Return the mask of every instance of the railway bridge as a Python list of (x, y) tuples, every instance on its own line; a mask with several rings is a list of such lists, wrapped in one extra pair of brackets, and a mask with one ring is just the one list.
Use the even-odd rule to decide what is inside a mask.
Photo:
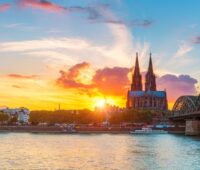
[(200, 135), (200, 95), (198, 96), (182, 96), (178, 98), (173, 107), (172, 112), (172, 113), (169, 118), (171, 121), (176, 122), (184, 121), (185, 123), (185, 134), (188, 135)]

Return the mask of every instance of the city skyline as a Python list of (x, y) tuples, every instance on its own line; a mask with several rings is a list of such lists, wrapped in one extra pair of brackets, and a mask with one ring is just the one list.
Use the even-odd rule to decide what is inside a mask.
[(185, 0), (180, 3), (171, 0), (162, 2), (155, 0), (155, 4), (145, 0), (138, 1), (134, 0), (121, 1), (123, 0), (94, 1), (86, 0), (69, 1), (21, 0), (16, 1), (8, 0), (4, 0), (0, 2), (0, 20), (2, 21), (0, 25), (0, 55), (2, 60), (0, 64), (0, 75), (1, 79), (0, 88), (1, 97), (0, 102), (0, 106), (16, 107), (21, 106), (27, 107), (32, 110), (37, 109), (53, 110), (60, 104), (63, 109), (78, 109), (87, 108), (92, 109), (106, 98), (108, 103), (125, 107), (126, 103), (126, 96), (131, 83), (131, 76), (135, 60), (135, 53), (139, 52), (139, 59), (142, 75), (144, 75), (147, 69), (149, 57), (149, 53), (152, 52), (152, 57), (159, 90), (167, 90), (169, 105), (170, 109), (178, 96), (190, 94), (193, 95), (197, 94), (200, 79), (200, 75), (198, 63), (200, 63), (198, 46), (200, 42), (199, 23), (198, 19), (200, 2), (196, 0), (189, 2)]

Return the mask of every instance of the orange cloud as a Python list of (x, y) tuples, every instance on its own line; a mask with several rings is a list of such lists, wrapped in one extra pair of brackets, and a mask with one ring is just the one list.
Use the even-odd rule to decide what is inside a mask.
[(1, 4), (0, 7), (0, 12), (8, 10), (11, 6), (10, 4)]
[(112, 68), (105, 68), (97, 70), (93, 78), (93, 82), (95, 86), (96, 87), (97, 87), (100, 92), (106, 95), (110, 95), (121, 96), (125, 95), (129, 87), (130, 81), (129, 83), (128, 74), (131, 70), (127, 68), (119, 67), (114, 67)]
[(38, 77), (37, 75), (26, 75), (14, 74), (10, 74), (7, 76), (11, 78), (22, 79), (34, 79)]
[(68, 71), (65, 71), (61, 70), (60, 72), (61, 76), (58, 78), (57, 83), (65, 88), (75, 88), (81, 90), (81, 92), (86, 92), (90, 94), (95, 89), (99, 92), (105, 95), (111, 95), (122, 96), (127, 93), (126, 92), (128, 88), (129, 83), (128, 74), (130, 70), (131, 69), (118, 67), (110, 68), (99, 69), (95, 71), (94, 75), (92, 75), (90, 84), (85, 84), (79, 81), (77, 81), (77, 77), (79, 77), (82, 71), (89, 68), (91, 64), (84, 62), (82, 63), (81, 63), (71, 67)]
[(24, 7), (30, 7), (34, 8), (41, 9), (49, 11), (58, 12), (64, 10), (64, 8), (63, 7), (56, 4), (50, 2), (46, 0), (20, 0), (20, 5)]
[(77, 64), (73, 66), (67, 71), (65, 71), (61, 70), (60, 73), (61, 75), (59, 79), (58, 77), (57, 83), (65, 87), (66, 88), (91, 88), (94, 86), (90, 85), (84, 84), (80, 82), (77, 80), (76, 80), (81, 73), (81, 71), (82, 71), (89, 68), (91, 64), (84, 62), (83, 63)]
[[(76, 65), (72, 67), (67, 71), (60, 71), (61, 75), (58, 79), (57, 82), (65, 88), (73, 88), (79, 90), (81, 94), (83, 93), (92, 95), (90, 94), (94, 92), (94, 89), (100, 93), (107, 96), (111, 96), (126, 97), (127, 90), (129, 89), (131, 83), (128, 77), (131, 72), (131, 68), (119, 67), (97, 69), (92, 77), (91, 83), (86, 85), (80, 82), (77, 82), (76, 79), (79, 75), (84, 69), (88, 69), (90, 66), (90, 64), (85, 62)], [(169, 103), (173, 104), (176, 100), (176, 99), (182, 95), (196, 95), (196, 89), (195, 85), (197, 84), (197, 80), (193, 78), (188, 75), (183, 75), (177, 76), (167, 74), (157, 78), (157, 84), (158, 90), (162, 90), (167, 89), (168, 99)]]
[(22, 86), (18, 85), (12, 85), (13, 88), (17, 88), (18, 89), (22, 88)]

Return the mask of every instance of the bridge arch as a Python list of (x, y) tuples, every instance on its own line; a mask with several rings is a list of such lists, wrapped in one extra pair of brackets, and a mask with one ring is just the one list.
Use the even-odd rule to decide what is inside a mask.
[(186, 115), (187, 114), (192, 113), (196, 111), (200, 108), (200, 97), (196, 96), (182, 96), (178, 98), (173, 107), (172, 111), (174, 116)]
[(199, 95), (196, 102), (197, 110), (200, 111), (200, 95)]

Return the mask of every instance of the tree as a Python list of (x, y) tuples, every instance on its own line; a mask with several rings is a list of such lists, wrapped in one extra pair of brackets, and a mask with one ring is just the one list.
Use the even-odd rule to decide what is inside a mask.
[(18, 121), (17, 116), (14, 116), (10, 118), (10, 123), (16, 123)]
[(1, 124), (3, 122), (5, 122), (9, 120), (9, 117), (6, 113), (0, 112), (0, 120)]
[(73, 112), (75, 111), (62, 110), (52, 111), (33, 111), (30, 113), (30, 117), (29, 120), (32, 124), (45, 123), (51, 124), (60, 123), (82, 123), (80, 124), (98, 122), (100, 121), (98, 120), (102, 120), (101, 116), (97, 114), (96, 113), (86, 109)]
[(131, 109), (127, 110), (122, 111), (124, 112), (113, 113), (111, 114), (110, 121), (112, 123), (119, 123), (123, 122), (136, 123), (151, 123), (152, 121), (153, 116), (151, 111), (145, 110), (140, 110)]

